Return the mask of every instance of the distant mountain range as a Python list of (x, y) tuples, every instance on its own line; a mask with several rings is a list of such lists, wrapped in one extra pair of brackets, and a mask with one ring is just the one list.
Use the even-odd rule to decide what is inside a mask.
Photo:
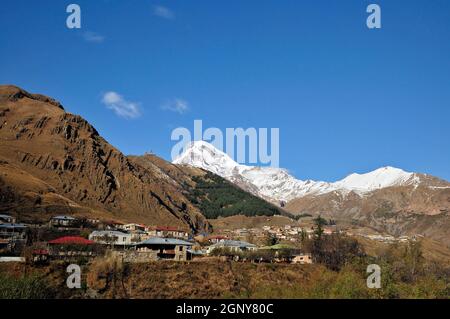
[(285, 208), (293, 214), (303, 214), (308, 213), (342, 220), (350, 223), (373, 227), (381, 231), (386, 231), (395, 235), (409, 233), (429, 235), (434, 238), (450, 243), (448, 232), (450, 225), (450, 182), (425, 174), (406, 172), (400, 169), (391, 167), (383, 167), (364, 174), (352, 174), (339, 181), (330, 183), (321, 181), (299, 180), (289, 174), (287, 170), (279, 168), (248, 166), (238, 164), (226, 154), (207, 142), (201, 141), (196, 141), (191, 143), (181, 155), (173, 161), (174, 164), (191, 166), (205, 169), (221, 176), (236, 184), (245, 190), (274, 203), (286, 202)]
[(362, 196), (373, 191), (394, 186), (413, 186), (426, 185), (432, 188), (450, 189), (450, 183), (425, 174), (411, 173), (392, 167), (383, 167), (365, 174), (352, 174), (334, 183), (308, 180), (304, 181), (297, 179), (289, 174), (287, 170), (281, 168), (263, 167), (240, 165), (223, 152), (217, 149), (212, 145), (203, 141), (195, 141), (188, 146), (184, 153), (174, 160), (173, 164), (185, 164), (205, 169), (221, 176), (239, 185), (245, 189), (257, 195), (272, 201), (290, 201), (302, 197), (314, 195), (316, 196), (332, 192), (337, 192), (343, 195), (353, 192)]

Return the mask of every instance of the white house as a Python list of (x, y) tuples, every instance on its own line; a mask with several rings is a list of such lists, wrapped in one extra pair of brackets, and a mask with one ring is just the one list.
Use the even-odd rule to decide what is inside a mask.
[(89, 235), (89, 239), (96, 242), (97, 243), (103, 244), (118, 245), (127, 245), (132, 244), (132, 234), (120, 232), (120, 231), (105, 230), (103, 231), (94, 231)]
[(256, 250), (257, 246), (248, 242), (231, 240), (224, 240), (210, 246), (206, 249), (209, 255), (214, 249), (227, 249), (233, 252), (249, 251)]

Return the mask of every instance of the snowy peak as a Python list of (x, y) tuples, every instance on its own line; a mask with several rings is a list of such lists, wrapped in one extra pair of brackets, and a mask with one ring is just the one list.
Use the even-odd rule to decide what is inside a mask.
[(392, 186), (404, 185), (414, 183), (416, 174), (407, 172), (397, 168), (386, 166), (365, 174), (360, 174), (354, 173), (333, 184), (338, 188), (344, 188), (349, 190), (365, 192)]
[(380, 168), (366, 174), (352, 174), (339, 181), (333, 183), (320, 181), (300, 180), (289, 174), (287, 170), (279, 168), (247, 166), (239, 164), (226, 154), (207, 142), (201, 141), (196, 141), (191, 143), (184, 153), (179, 156), (173, 163), (189, 165), (205, 169), (225, 178), (254, 194), (272, 201), (289, 201), (293, 199), (310, 195), (319, 195), (335, 191), (345, 194), (353, 192), (361, 195), (379, 189), (392, 186), (417, 185), (422, 181), (419, 174), (411, 173), (389, 166)]
[(219, 150), (209, 143), (202, 141), (192, 141), (183, 153), (172, 162), (175, 164), (184, 164), (205, 169), (225, 178), (231, 176), (235, 168), (240, 165), (225, 153)]

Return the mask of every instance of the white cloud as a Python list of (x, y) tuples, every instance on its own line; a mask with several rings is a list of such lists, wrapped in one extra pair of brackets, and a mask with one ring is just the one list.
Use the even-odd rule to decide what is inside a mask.
[(182, 99), (176, 98), (174, 98), (161, 105), (162, 110), (166, 110), (179, 113), (179, 114), (183, 114), (189, 110), (189, 103), (186, 101)]
[(118, 116), (129, 119), (138, 118), (141, 114), (140, 109), (138, 103), (132, 102), (126, 100), (119, 94), (113, 91), (109, 91), (104, 94), (102, 99), (102, 103), (106, 105), (106, 107), (114, 111)]
[(98, 43), (102, 43), (104, 41), (105, 37), (97, 33), (89, 31), (83, 33), (83, 38), (88, 42)]
[(162, 6), (158, 5), (153, 7), (153, 14), (162, 18), (168, 19), (171, 20), (175, 19), (175, 15), (169, 8)]

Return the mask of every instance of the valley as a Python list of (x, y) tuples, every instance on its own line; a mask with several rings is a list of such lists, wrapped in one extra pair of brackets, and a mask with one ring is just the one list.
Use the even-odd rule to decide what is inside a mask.
[[(44, 278), (56, 291), (56, 297), (66, 297), (64, 288), (52, 281), (61, 279), (63, 267), (73, 258), (53, 248), (55, 243), (63, 245), (66, 241), (85, 242), (94, 247), (86, 262), (84, 249), (74, 253), (90, 274), (88, 281), (92, 289), (80, 292), (79, 298), (185, 298), (192, 295), (201, 298), (253, 298), (281, 296), (296, 298), (353, 296), (336, 285), (347, 276), (359, 284), (365, 273), (358, 261), (364, 264), (375, 258), (384, 263), (391, 258), (396, 263), (420, 245), (421, 252), (414, 257), (424, 265), (420, 276), (404, 283), (403, 276), (394, 282), (397, 297), (411, 296), (402, 290), (403, 285), (422, 285), (426, 279), (427, 268), (436, 273), (432, 279), (442, 285), (441, 275), (450, 264), (450, 183), (435, 177), (418, 173), (411, 173), (392, 167), (384, 167), (365, 174), (352, 174), (337, 182), (300, 181), (283, 169), (240, 165), (206, 142), (194, 142), (188, 150), (172, 163), (150, 153), (139, 156), (126, 156), (106, 141), (94, 127), (80, 116), (65, 112), (63, 105), (50, 97), (30, 93), (15, 86), (0, 86), (0, 214), (4, 220), (13, 220), (19, 222), (2, 221), (2, 257), (20, 260), (1, 267), (0, 275), (18, 271), (21, 279), (21, 270), (30, 267), (38, 272), (44, 270)], [(76, 220), (78, 225), (59, 229), (51, 227), (52, 219)], [(109, 234), (129, 239), (123, 247), (112, 245), (103, 237)], [(10, 227), (27, 230), (19, 239), (9, 233)], [(177, 285), (177, 278), (197, 282), (182, 289)], [(326, 272), (331, 280), (317, 284), (318, 273)], [(228, 274), (216, 288), (216, 271)], [(165, 248), (158, 253), (149, 253), (159, 245), (173, 245), (174, 249)], [(429, 290), (430, 294), (445, 295), (445, 288)], [(315, 251), (314, 242), (323, 241), (323, 251)], [(359, 293), (364, 297), (376, 297), (360, 287)], [(310, 287), (301, 291), (292, 282)], [(47, 263), (33, 265), (44, 256)], [(111, 274), (122, 282), (109, 281)], [(327, 264), (330, 259), (338, 260), (337, 264)], [(271, 284), (276, 276), (278, 285)], [(149, 275), (156, 270), (159, 275)], [(318, 287), (329, 287), (322, 291)]]

